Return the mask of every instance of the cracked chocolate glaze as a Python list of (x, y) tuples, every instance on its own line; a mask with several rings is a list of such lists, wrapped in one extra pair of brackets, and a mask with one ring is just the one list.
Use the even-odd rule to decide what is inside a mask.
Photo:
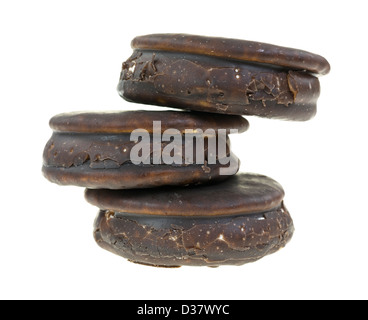
[[(223, 180), (230, 176), (220, 175), (220, 169), (228, 167), (219, 163), (212, 165), (207, 164), (201, 165), (178, 166), (166, 165), (136, 165), (128, 163), (116, 169), (107, 170), (105, 169), (92, 169), (88, 162), (78, 167), (65, 168), (49, 166), (43, 166), (42, 171), (45, 178), (54, 183), (61, 185), (71, 185), (93, 189), (138, 189), (153, 188), (163, 186), (179, 186), (200, 185)], [(237, 164), (237, 170), (239, 169), (240, 161), (236, 156), (232, 154), (233, 159), (232, 162)]]
[[(136, 143), (130, 142), (128, 134), (114, 135), (79, 134), (66, 134), (54, 133), (44, 150), (44, 162), (42, 170), (44, 175), (49, 181), (61, 185), (73, 185), (90, 188), (126, 189), (139, 188), (150, 188), (165, 185), (196, 185), (229, 178), (220, 174), (220, 168), (227, 168), (228, 164), (222, 165), (218, 156), (214, 164), (208, 164), (208, 149), (205, 142), (204, 164), (196, 164), (196, 149), (195, 142), (192, 146), (193, 150), (193, 164), (186, 164), (184, 146), (182, 152), (182, 164), (152, 164), (152, 152), (150, 156), (150, 164), (144, 164), (136, 165), (131, 162), (130, 155), (131, 147)], [(236, 173), (239, 168), (240, 161), (230, 150), (230, 144), (228, 139), (227, 144), (227, 157), (231, 157), (230, 163), (237, 164)], [(164, 142), (161, 146), (162, 153), (169, 142)]]
[[(45, 177), (52, 182), (63, 185), (74, 185), (91, 188), (125, 189), (132, 188), (149, 188), (164, 185), (177, 185), (200, 184), (216, 180), (223, 180), (227, 176), (220, 176), (220, 168), (227, 168), (229, 164), (222, 165), (224, 157), (231, 159), (232, 163), (237, 165), (236, 172), (239, 167), (239, 160), (230, 152), (230, 142), (227, 135), (224, 144), (226, 148), (226, 155), (214, 154), (211, 162), (208, 147), (208, 140), (204, 139), (204, 151), (200, 147), (204, 161), (197, 161), (197, 139), (186, 139), (186, 135), (181, 133), (186, 129), (207, 129), (213, 124), (218, 130), (222, 124), (227, 125), (226, 130), (238, 128), (242, 131), (247, 129), (249, 123), (240, 117), (229, 116), (222, 119), (198, 113), (184, 112), (142, 112), (82, 113), (62, 114), (51, 119), (50, 125), (55, 131), (45, 147), (43, 157), (43, 172)], [(150, 141), (146, 143), (142, 141), (136, 142), (130, 140), (130, 134), (126, 130), (133, 130), (138, 124), (139, 118), (143, 125), (135, 129), (152, 130), (153, 121), (162, 120), (162, 132), (170, 128), (170, 124), (175, 125), (178, 131), (182, 142), (181, 149), (175, 149), (182, 162), (171, 164), (157, 164), (153, 160), (154, 149), (152, 134), (150, 134)], [(141, 147), (147, 146), (150, 151), (144, 164), (134, 165), (131, 159), (131, 149), (139, 142)], [(172, 141), (162, 141), (160, 145), (161, 156), (173, 156), (170, 148), (165, 149)], [(187, 161), (187, 150), (192, 150), (193, 158), (191, 162)], [(193, 127), (185, 128), (189, 124), (198, 126)]]
[(303, 121), (311, 119), (316, 114), (316, 105), (320, 92), (320, 87), (318, 78), (304, 71), (289, 69), (282, 67), (243, 61), (224, 59), (203, 55), (196, 55), (189, 53), (148, 50), (137, 49), (129, 59), (123, 63), (118, 89), (120, 96), (129, 101), (133, 102), (215, 113), (238, 115), (251, 115), (288, 120)]
[[(44, 166), (50, 166), (66, 168), (74, 167), (78, 167), (88, 162), (90, 169), (116, 169), (127, 163), (132, 163), (130, 154), (133, 147), (139, 142), (142, 147), (147, 146), (151, 151), (147, 158), (141, 160), (148, 161), (150, 165), (154, 165), (153, 158), (154, 148), (152, 134), (149, 143), (130, 141), (130, 134), (115, 134), (111, 135), (105, 134), (79, 134), (75, 133), (69, 134), (55, 132), (45, 147), (43, 156), (44, 162)], [(187, 139), (183, 134), (180, 139), (182, 142), (180, 156), (182, 165), (185, 165), (186, 153), (186, 149), (190, 151), (193, 155), (193, 163), (197, 163), (196, 144), (196, 139)], [(160, 152), (162, 156), (171, 156), (165, 149), (171, 142), (162, 141), (160, 145)], [(203, 156), (204, 160), (208, 162), (209, 158), (208, 153), (208, 139), (204, 139), (204, 145)], [(226, 135), (226, 141), (222, 141), (226, 148), (226, 156), (230, 156), (230, 139)], [(217, 162), (219, 159), (218, 155), (215, 154)], [(218, 137), (216, 141), (222, 138)]]
[(172, 217), (128, 214), (119, 212), (101, 210), (95, 221), (94, 238), (99, 246), (109, 251), (136, 263), (159, 267), (204, 266), (215, 267), (223, 265), (241, 265), (259, 260), (265, 256), (273, 253), (284, 247), (292, 237), (294, 229), (292, 220), (283, 203), (277, 207), (262, 213), (230, 216), (202, 217)]

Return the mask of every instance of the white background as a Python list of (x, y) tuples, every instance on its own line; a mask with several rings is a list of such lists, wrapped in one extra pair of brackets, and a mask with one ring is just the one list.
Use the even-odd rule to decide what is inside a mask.
[[(367, 160), (367, 19), (363, 1), (187, 1), (177, 3), (173, 1), (6, 1), (0, 0), (0, 39), (1, 171), (0, 298), (5, 299), (340, 299), (367, 298), (367, 270), (368, 266), (367, 247), (368, 205)], [(43, 147), (51, 135), (48, 119), (58, 113), (79, 110), (104, 110), (155, 109), (126, 102), (117, 95), (116, 88), (122, 62), (131, 55), (130, 41), (137, 35), (176, 32), (254, 40), (302, 49), (324, 55), (332, 65), (331, 74), (320, 78), (322, 90), (317, 115), (312, 121), (297, 123), (248, 117), (251, 126), (248, 132), (232, 137), (234, 151), (242, 160), (241, 170), (266, 174), (279, 181), (286, 190), (285, 202), (294, 220), (296, 231), (294, 238), (285, 249), (258, 262), (240, 267), (160, 269), (135, 265), (97, 247), (92, 236), (92, 226), (97, 210), (83, 200), (83, 189), (74, 187), (59, 187), (48, 182), (41, 173)]]

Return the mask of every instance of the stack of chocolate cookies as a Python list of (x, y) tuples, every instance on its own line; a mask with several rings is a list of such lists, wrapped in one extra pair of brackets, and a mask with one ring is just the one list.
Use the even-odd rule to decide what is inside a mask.
[(311, 119), (316, 114), (316, 104), (320, 90), (318, 76), (329, 73), (329, 64), (323, 57), (304, 51), (249, 41), (176, 34), (159, 34), (134, 38), (132, 42), (133, 54), (123, 65), (118, 88), (119, 95), (131, 102), (178, 108), (183, 111), (138, 111), (73, 113), (57, 115), (49, 121), (53, 134), (44, 151), (43, 173), (49, 181), (62, 185), (74, 185), (86, 188), (86, 200), (100, 209), (94, 228), (95, 239), (101, 247), (136, 263), (160, 267), (240, 265), (257, 260), (284, 247), (291, 238), (294, 230), (292, 219), (283, 202), (284, 192), (280, 184), (268, 177), (258, 174), (238, 173), (240, 162), (231, 149), (229, 135), (247, 131), (249, 123), (242, 115), (252, 115), (269, 118), (299, 121)]

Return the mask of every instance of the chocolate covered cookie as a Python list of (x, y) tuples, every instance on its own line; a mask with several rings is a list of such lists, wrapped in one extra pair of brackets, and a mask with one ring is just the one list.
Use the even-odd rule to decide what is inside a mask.
[(53, 182), (63, 185), (73, 185), (91, 188), (126, 189), (155, 187), (165, 185), (179, 185), (200, 184), (216, 180), (221, 180), (236, 173), (239, 167), (239, 160), (231, 153), (228, 134), (232, 132), (242, 132), (248, 129), (248, 122), (240, 116), (224, 116), (190, 112), (164, 111), (160, 112), (138, 111), (125, 111), (127, 112), (75, 113), (61, 114), (50, 119), (50, 125), (54, 132), (45, 148), (43, 158), (43, 172), (46, 178)]
[(270, 178), (261, 175), (244, 173), (233, 176), (221, 183), (194, 187), (159, 188), (148, 190), (86, 190), (86, 200), (101, 209), (95, 223), (95, 239), (101, 247), (136, 263), (162, 267), (239, 265), (255, 261), (284, 247), (291, 238), (294, 230), (292, 219), (283, 202), (284, 192), (281, 186)]
[(320, 85), (317, 76), (327, 74), (330, 69), (329, 63), (323, 57), (309, 52), (257, 42), (241, 40), (178, 34), (154, 34), (135, 38), (132, 42), (133, 54), (123, 65), (118, 88), (119, 94), (125, 99), (133, 102), (216, 113), (243, 115), (253, 115), (270, 118), (303, 121), (312, 118), (316, 112), (316, 105), (320, 92)]

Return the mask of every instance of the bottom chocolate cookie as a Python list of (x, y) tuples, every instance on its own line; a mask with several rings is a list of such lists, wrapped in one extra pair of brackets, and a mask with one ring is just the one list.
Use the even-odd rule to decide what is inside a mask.
[(283, 205), (278, 208), (261, 214), (205, 218), (190, 218), (141, 215), (135, 215), (101, 210), (96, 220), (94, 233), (95, 239), (101, 247), (134, 262), (148, 265), (164, 267), (176, 267), (184, 265), (197, 266), (241, 265), (246, 263), (253, 262), (284, 247), (291, 237), (293, 232), (293, 226), (291, 217)]
[(252, 174), (239, 174), (221, 183), (199, 187), (175, 188), (163, 188), (146, 191), (86, 190), (86, 199), (101, 208), (95, 223), (94, 235), (98, 244), (103, 248), (136, 263), (161, 267), (200, 266), (240, 265), (255, 261), (284, 247), (292, 237), (294, 228), (292, 219), (283, 202), (284, 193), (280, 185), (268, 177)]

